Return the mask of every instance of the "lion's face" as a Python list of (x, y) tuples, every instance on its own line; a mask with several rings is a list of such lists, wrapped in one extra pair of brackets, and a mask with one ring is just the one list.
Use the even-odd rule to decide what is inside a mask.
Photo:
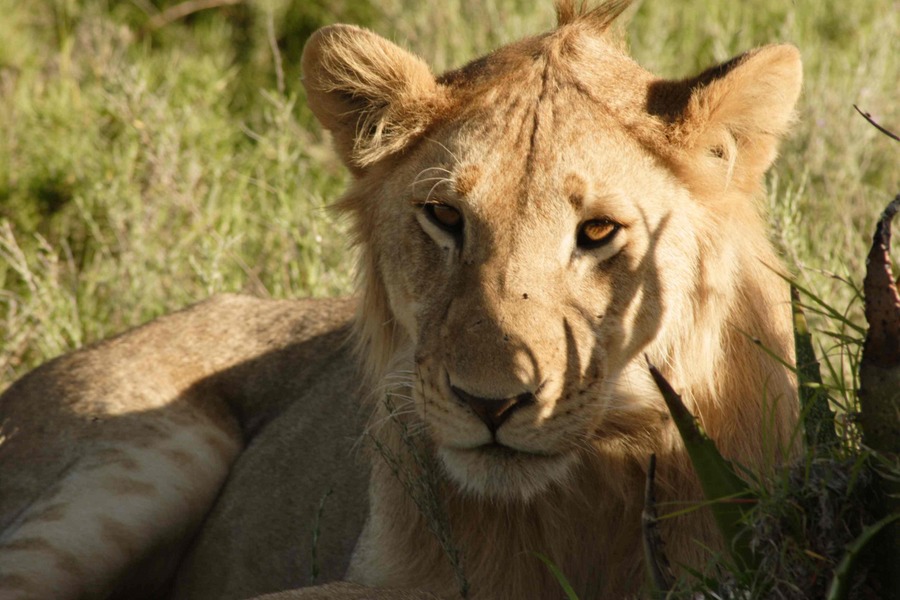
[[(414, 344), (414, 396), (418, 416), (426, 423), (449, 474), (466, 489), (487, 494), (533, 493), (564, 474), (578, 452), (590, 445), (608, 413), (646, 407), (645, 387), (627, 377), (627, 369), (674, 315), (684, 313), (682, 284), (693, 279), (698, 247), (693, 237), (693, 201), (681, 185), (611, 121), (592, 113), (575, 94), (561, 94), (553, 103), (566, 109), (552, 122), (553, 146), (532, 142), (534, 104), (520, 98), (499, 100), (495, 108), (508, 119), (470, 117), (438, 129), (387, 176), (374, 216), (375, 244), (392, 311)], [(520, 153), (497, 153), (497, 148), (521, 147)], [(552, 107), (539, 107), (551, 118)]]
[[(357, 179), (341, 205), (352, 216), (356, 238), (363, 250), (364, 336), (378, 363), (411, 374), (415, 411), (450, 477), (463, 489), (486, 496), (527, 498), (562, 479), (596, 443), (651, 432), (662, 424), (665, 412), (642, 367), (645, 353), (656, 362), (692, 359), (683, 348), (691, 340), (700, 351), (718, 335), (722, 315), (715, 313), (733, 294), (731, 256), (740, 249), (738, 227), (751, 228), (750, 245), (766, 239), (750, 197), (774, 155), (776, 134), (785, 128), (799, 87), (799, 61), (792, 47), (769, 47), (681, 83), (657, 80), (602, 37), (607, 23), (575, 22), (543, 37), (525, 40), (437, 80), (419, 60), (369, 32), (342, 25), (319, 32), (304, 52), (304, 72), (311, 108), (334, 134), (336, 144)], [(771, 91), (788, 80), (785, 94)]]

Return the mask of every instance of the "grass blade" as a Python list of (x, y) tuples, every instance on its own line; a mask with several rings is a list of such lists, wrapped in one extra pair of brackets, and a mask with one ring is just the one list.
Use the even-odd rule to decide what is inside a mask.
[(652, 597), (665, 598), (673, 586), (673, 579), (669, 563), (664, 550), (664, 543), (660, 534), (659, 530), (654, 489), (655, 479), (656, 455), (651, 454), (646, 480), (644, 506), (641, 516), (642, 534), (644, 553), (651, 589)]
[(864, 328), (855, 323), (845, 315), (836, 310), (831, 306), (817, 296), (810, 290), (797, 282), (786, 277), (783, 277), (785, 281), (795, 288), (806, 297), (810, 298), (813, 302), (821, 308), (817, 308), (812, 305), (804, 305), (805, 309), (829, 318), (855, 332), (861, 336), (865, 334)]
[(694, 416), (661, 373), (648, 361), (649, 370), (666, 403), (686, 448), (706, 498), (712, 502), (711, 507), (715, 520), (726, 542), (732, 557), (741, 567), (752, 567), (756, 562), (745, 535), (741, 535), (744, 515), (755, 499), (746, 482), (737, 475), (733, 467), (719, 452), (713, 441), (702, 431)]
[(893, 514), (868, 527), (847, 547), (847, 551), (835, 570), (826, 600), (844, 600), (849, 597), (853, 572), (857, 564), (859, 556), (869, 543), (873, 541), (883, 529), (900, 519), (900, 514)]
[(541, 560), (554, 576), (557, 580), (565, 593), (567, 600), (578, 600), (578, 596), (565, 576), (551, 560), (543, 554), (534, 552), (534, 555)]
[(828, 395), (822, 381), (820, 365), (817, 359), (805, 315), (800, 304), (799, 291), (792, 284), (791, 289), (791, 301), (794, 325), (794, 335), (799, 397), (807, 445), (811, 448), (819, 446), (828, 447), (837, 445), (838, 441), (835, 431), (835, 416), (828, 403)]

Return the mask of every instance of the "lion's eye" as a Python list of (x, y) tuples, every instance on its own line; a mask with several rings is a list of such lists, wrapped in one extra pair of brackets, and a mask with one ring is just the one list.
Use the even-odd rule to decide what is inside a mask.
[(620, 225), (607, 219), (595, 219), (583, 222), (580, 226), (577, 235), (577, 244), (580, 248), (587, 249), (599, 248), (612, 240), (620, 230)]
[(463, 223), (462, 215), (457, 209), (445, 204), (437, 203), (429, 203), (424, 205), (424, 210), (429, 219), (436, 225), (442, 229), (454, 235), (458, 234), (462, 231)]

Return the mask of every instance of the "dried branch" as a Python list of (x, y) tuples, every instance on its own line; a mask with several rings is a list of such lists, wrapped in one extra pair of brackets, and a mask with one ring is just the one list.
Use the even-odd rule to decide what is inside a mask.
[(871, 116), (871, 114), (862, 110), (856, 105), (854, 103), (853, 107), (873, 126), (884, 134), (896, 141), (900, 142), (900, 137), (896, 134), (882, 126), (874, 120)]

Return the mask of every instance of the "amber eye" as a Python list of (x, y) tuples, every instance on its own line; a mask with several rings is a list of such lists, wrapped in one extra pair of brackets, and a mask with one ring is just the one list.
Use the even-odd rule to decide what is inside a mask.
[(429, 219), (436, 225), (442, 229), (455, 235), (462, 231), (463, 223), (462, 215), (457, 209), (445, 204), (437, 203), (428, 203), (424, 205), (424, 210)]
[(601, 247), (611, 241), (616, 235), (622, 226), (607, 219), (593, 219), (582, 223), (577, 234), (577, 245), (584, 249), (592, 249)]

